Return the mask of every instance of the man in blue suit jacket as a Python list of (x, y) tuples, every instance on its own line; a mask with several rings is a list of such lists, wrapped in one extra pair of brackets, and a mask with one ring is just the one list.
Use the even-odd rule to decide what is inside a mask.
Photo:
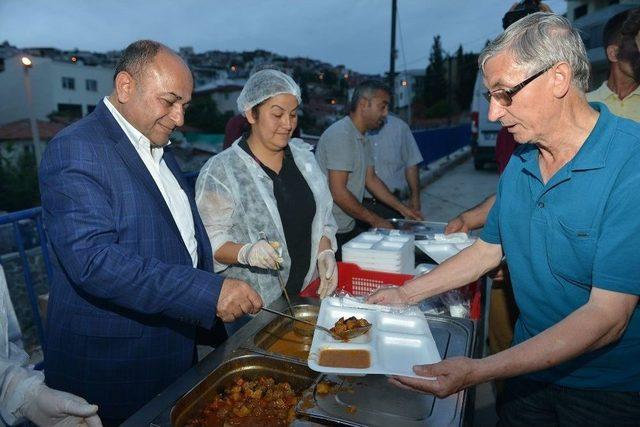
[(219, 316), (223, 321), (231, 321), (247, 313), (255, 313), (263, 306), (259, 295), (246, 283), (213, 274), (213, 258), (206, 232), (197, 211), (192, 190), (184, 180), (168, 145), (170, 131), (181, 125), (193, 88), (191, 73), (181, 58), (160, 43), (139, 40), (128, 47), (117, 65), (113, 93), (102, 101), (90, 115), (62, 131), (49, 143), (40, 167), (40, 181), (44, 219), (56, 263), (51, 285), (47, 324), (46, 381), (50, 386), (76, 394), (99, 405), (99, 414), (106, 426), (120, 423), (189, 369), (196, 359), (195, 333), (198, 326), (211, 329)]

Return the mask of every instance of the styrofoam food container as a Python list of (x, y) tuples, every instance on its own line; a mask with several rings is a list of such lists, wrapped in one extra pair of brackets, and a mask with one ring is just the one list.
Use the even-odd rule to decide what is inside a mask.
[(475, 238), (471, 238), (463, 243), (450, 243), (435, 241), (424, 240), (420, 241), (415, 241), (415, 246), (421, 250), (432, 259), (439, 264), (443, 262), (447, 259), (457, 254), (464, 249), (470, 246), (475, 242)]
[[(308, 360), (308, 366), (313, 370), (319, 372), (352, 375), (381, 374), (423, 378), (415, 374), (412, 369), (414, 365), (431, 364), (439, 362), (441, 358), (427, 322), (424, 316), (409, 315), (364, 308), (340, 305), (340, 298), (330, 297), (322, 300), (317, 323), (330, 329), (340, 317), (348, 318), (352, 316), (365, 319), (372, 324), (370, 331), (366, 334), (345, 342), (335, 339), (327, 333), (317, 329), (315, 330)], [(363, 369), (320, 366), (318, 362), (320, 352), (325, 349), (344, 350), (366, 349), (370, 354), (371, 364), (369, 368)]]

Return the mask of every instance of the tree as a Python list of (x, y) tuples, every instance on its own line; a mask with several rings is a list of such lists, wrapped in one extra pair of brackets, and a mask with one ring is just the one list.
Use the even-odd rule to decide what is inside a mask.
[(303, 103), (307, 103), (309, 100), (309, 95), (307, 83), (309, 82), (305, 78), (304, 72), (301, 67), (295, 67), (292, 78), (298, 83), (301, 90), (301, 96)]
[(326, 70), (322, 70), (323, 78), (323, 85), (331, 87), (337, 85), (338, 81), (338, 78), (334, 70), (330, 69), (324, 69)]
[[(477, 70), (477, 53), (465, 53), (460, 44), (454, 56), (445, 56), (441, 43), (441, 39), (438, 34), (434, 39), (429, 58), (429, 63), (426, 69), (423, 99), (426, 117), (443, 117), (468, 108), (471, 101)], [(451, 82), (448, 81), (451, 75)]]
[[(35, 157), (31, 150), (23, 150), (14, 162), (11, 155), (7, 158), (0, 157), (0, 210), (15, 211), (31, 208), (40, 205), (40, 196), (39, 192), (37, 171)], [(16, 150), (15, 145), (7, 150), (10, 151)]]
[(456, 67), (457, 71), (456, 92), (457, 107), (463, 110), (469, 108), (472, 99), (474, 86), (478, 68), (477, 63), (478, 54), (472, 52), (470, 53), (464, 53), (461, 44), (456, 53)]
[(447, 81), (445, 74), (444, 58), (441, 43), (440, 35), (435, 35), (429, 58), (429, 63), (426, 69), (425, 76), (425, 85), (424, 100), (427, 108), (435, 104), (439, 101), (446, 100), (447, 92)]
[(232, 113), (220, 113), (217, 108), (215, 101), (208, 96), (201, 96), (193, 99), (190, 106), (185, 113), (185, 123), (189, 125), (203, 130), (204, 131), (214, 133), (224, 133), (224, 129), (227, 122), (233, 115)]

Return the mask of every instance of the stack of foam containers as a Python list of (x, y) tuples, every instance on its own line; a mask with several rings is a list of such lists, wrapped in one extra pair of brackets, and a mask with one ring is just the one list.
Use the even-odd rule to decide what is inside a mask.
[(356, 264), (361, 268), (368, 270), (405, 274), (414, 274), (415, 266), (414, 235), (404, 234), (392, 231), (388, 234), (380, 234), (373, 232), (364, 232), (343, 245), (342, 250), (342, 261)]

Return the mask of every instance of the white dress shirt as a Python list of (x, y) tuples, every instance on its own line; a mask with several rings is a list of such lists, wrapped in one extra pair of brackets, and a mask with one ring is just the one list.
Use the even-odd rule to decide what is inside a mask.
[(133, 145), (154, 180), (166, 203), (178, 228), (186, 247), (190, 254), (194, 268), (198, 264), (197, 243), (193, 218), (188, 198), (171, 171), (166, 164), (163, 158), (164, 148), (151, 148), (150, 140), (146, 137), (125, 119), (110, 102), (106, 96), (103, 101)]

